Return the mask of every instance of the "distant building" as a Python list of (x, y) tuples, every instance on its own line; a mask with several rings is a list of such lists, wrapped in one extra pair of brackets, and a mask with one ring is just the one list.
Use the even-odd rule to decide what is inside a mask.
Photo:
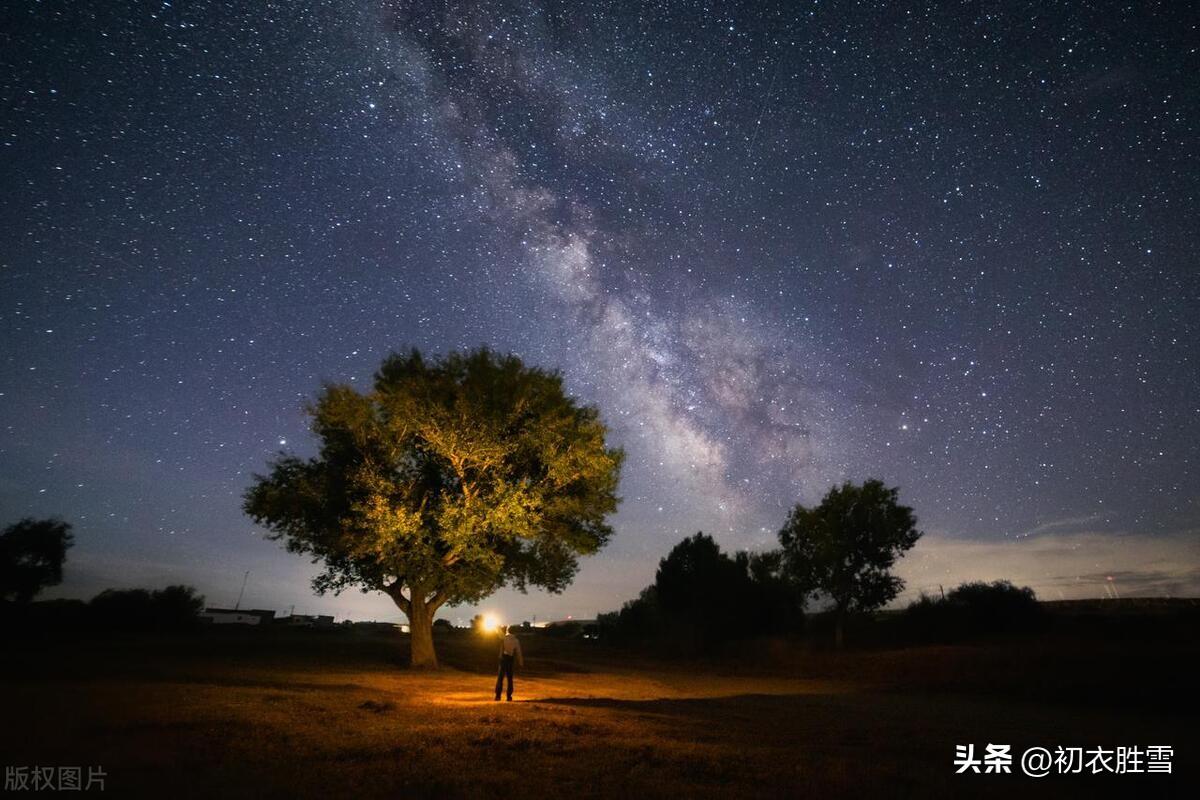
[(536, 628), (547, 628), (551, 629), (558, 628), (569, 628), (574, 626), (585, 627), (596, 625), (597, 619), (576, 619), (568, 617), (568, 619), (539, 622), (532, 625)]
[(577, 635), (584, 639), (594, 639), (599, 635), (598, 623), (597, 619), (577, 619), (569, 617), (567, 619), (544, 622), (534, 625), (550, 635), (566, 638), (570, 638)]
[(279, 624), (291, 627), (321, 628), (334, 626), (334, 615), (315, 615), (293, 614), (286, 617), (282, 617), (274, 620)]
[(364, 630), (383, 633), (392, 632), (402, 632), (407, 633), (409, 629), (408, 624), (390, 622), (376, 621), (364, 621), (352, 623), (355, 630)]
[(270, 624), (274, 619), (276, 613), (272, 610), (255, 609), (245, 610), (214, 608), (206, 608), (199, 616), (201, 622), (212, 624), (230, 624), (255, 625)]

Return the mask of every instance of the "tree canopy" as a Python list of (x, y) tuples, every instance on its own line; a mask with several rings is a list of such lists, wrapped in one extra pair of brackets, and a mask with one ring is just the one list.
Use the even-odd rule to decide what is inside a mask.
[(246, 492), (244, 510), (292, 552), (307, 554), (325, 566), (313, 585), (319, 593), (352, 587), (387, 592), (411, 621), (414, 664), (436, 665), (429, 629), (438, 606), (479, 600), (505, 584), (524, 591), (530, 585), (561, 592), (577, 572), (579, 556), (597, 552), (612, 535), (605, 517), (616, 509), (622, 451), (606, 446), (607, 430), (595, 408), (579, 404), (565, 392), (559, 373), (526, 366), (516, 357), (481, 349), (429, 361), (416, 350), (388, 357), (375, 376), (373, 390), (364, 393), (346, 385), (326, 385), (309, 411), (321, 450), (309, 460), (283, 454)]
[(42, 589), (60, 583), (67, 549), (73, 544), (71, 525), (58, 519), (39, 519), (25, 518), (8, 526), (0, 535), (0, 598), (23, 603), (31, 601)]
[(783, 572), (805, 598), (824, 596), (831, 600), (837, 617), (837, 634), (840, 645), (842, 633), (842, 620), (847, 612), (874, 610), (894, 599), (903, 588), (903, 581), (889, 572), (899, 557), (913, 546), (921, 535), (912, 509), (898, 503), (898, 488), (887, 488), (880, 480), (867, 480), (861, 486), (848, 482), (829, 490), (819, 505), (810, 508), (797, 504), (778, 534), (783, 552)]

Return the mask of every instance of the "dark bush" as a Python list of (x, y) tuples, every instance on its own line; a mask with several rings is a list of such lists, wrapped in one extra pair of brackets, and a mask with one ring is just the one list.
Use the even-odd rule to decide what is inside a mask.
[(191, 587), (176, 585), (160, 590), (150, 591), (142, 589), (105, 590), (88, 602), (70, 599), (60, 599), (21, 604), (0, 602), (0, 624), (29, 633), (65, 631), (108, 630), (179, 630), (198, 626), (200, 612), (204, 607), (204, 599)]
[(584, 625), (578, 622), (571, 621), (552, 624), (540, 630), (539, 635), (543, 635), (548, 637), (562, 639), (573, 639), (580, 638), (584, 632)]
[(199, 622), (198, 616), (204, 605), (204, 597), (196, 594), (192, 587), (176, 585), (160, 590), (150, 591), (142, 589), (117, 590), (111, 589), (102, 592), (89, 602), (89, 614), (93, 626), (112, 629), (141, 630), (153, 629), (158, 630), (190, 628)]
[(80, 630), (88, 627), (90, 620), (88, 605), (81, 600), (63, 599), (56, 599), (25, 604), (0, 604), (0, 610), (5, 611), (0, 616), (0, 624), (4, 624), (6, 628), (19, 628), (26, 631), (42, 630), (47, 631)]
[(1042, 623), (1044, 615), (1033, 591), (1030, 587), (1017, 587), (1007, 580), (990, 583), (978, 582), (965, 583), (953, 589), (942, 599), (922, 595), (905, 610), (905, 622), (910, 634), (916, 638), (940, 640), (954, 640), (979, 635), (1033, 629)]
[(1041, 618), (1041, 608), (1036, 599), (1034, 591), (1028, 587), (1017, 587), (1007, 580), (990, 583), (978, 582), (965, 583), (954, 589), (946, 597), (948, 603), (962, 610), (970, 627), (975, 630), (990, 632), (1027, 628)]

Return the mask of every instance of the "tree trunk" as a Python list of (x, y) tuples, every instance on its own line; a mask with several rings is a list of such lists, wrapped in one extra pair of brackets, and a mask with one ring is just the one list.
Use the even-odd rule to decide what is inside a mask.
[(396, 582), (380, 588), (389, 595), (409, 620), (410, 646), (410, 665), (415, 668), (437, 669), (438, 665), (432, 634), (432, 625), (434, 614), (443, 602), (443, 597), (439, 592), (428, 598), (420, 588), (410, 589), (409, 597), (404, 596), (400, 582)]
[(415, 668), (423, 668), (436, 669), (438, 665), (432, 635), (432, 622), (435, 609), (426, 601), (420, 592), (414, 592), (407, 612), (410, 630), (411, 666)]
[(835, 613), (835, 647), (839, 650), (843, 649), (844, 643), (844, 629), (845, 611), (842, 609), (838, 609)]

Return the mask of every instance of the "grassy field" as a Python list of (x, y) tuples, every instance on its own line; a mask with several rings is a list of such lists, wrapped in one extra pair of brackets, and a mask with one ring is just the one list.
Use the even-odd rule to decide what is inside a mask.
[[(1039, 796), (1180, 796), (1196, 785), (1196, 719), (1191, 710), (1197, 650), (1192, 637), (1115, 640), (1104, 635), (1046, 635), (968, 645), (827, 652), (785, 643), (757, 643), (709, 661), (664, 662), (614, 651), (596, 644), (526, 636), (527, 669), (519, 675), (515, 703), (492, 700), (495, 658), (492, 644), (464, 632), (438, 637), (443, 669), (429, 674), (401, 668), (403, 641), (347, 631), (207, 630), (190, 635), (57, 638), (22, 642), (4, 661), (6, 723), (0, 730), (5, 765), (103, 765), (108, 795), (182, 797), (693, 797), (1034, 795)], [(1078, 775), (1036, 781), (1021, 775), (954, 775), (954, 745), (992, 742), (1024, 746), (1173, 745), (1175, 775)]]

